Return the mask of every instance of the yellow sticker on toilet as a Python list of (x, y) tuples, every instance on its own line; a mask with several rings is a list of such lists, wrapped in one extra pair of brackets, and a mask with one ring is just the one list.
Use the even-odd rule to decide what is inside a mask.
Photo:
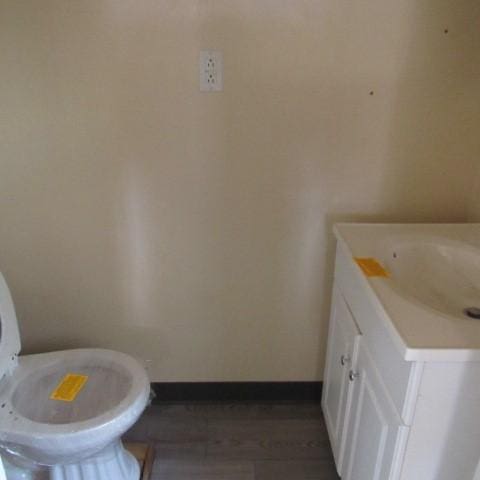
[(363, 258), (355, 257), (354, 259), (363, 272), (367, 277), (389, 277), (389, 272), (374, 258)]
[(54, 400), (65, 401), (70, 402), (74, 400), (85, 384), (88, 379), (87, 375), (69, 373), (64, 377), (55, 389), (50, 395), (50, 399)]

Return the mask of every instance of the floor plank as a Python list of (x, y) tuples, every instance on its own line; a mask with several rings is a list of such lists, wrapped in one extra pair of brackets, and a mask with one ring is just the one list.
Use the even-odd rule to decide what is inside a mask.
[(310, 420), (314, 419), (323, 420), (320, 404), (293, 404), (289, 403), (277, 404), (263, 404), (229, 403), (207, 404), (197, 403), (199, 404), (181, 404), (157, 405), (150, 407), (150, 411), (165, 417), (197, 418), (216, 419), (245, 419), (249, 418), (264, 419), (306, 419)]
[(201, 461), (190, 461), (174, 462), (170, 461), (158, 462), (154, 467), (152, 476), (152, 480), (251, 480), (255, 480), (254, 466), (252, 462), (217, 461), (207, 460)]
[(255, 419), (237, 420), (211, 420), (208, 424), (208, 434), (207, 457), (237, 459), (320, 459), (331, 458), (328, 442), (322, 423), (314, 420), (295, 420), (287, 419), (273, 420)]
[(335, 468), (331, 461), (309, 460), (282, 460), (280, 461), (265, 461), (255, 462), (255, 480), (337, 480), (338, 478)]

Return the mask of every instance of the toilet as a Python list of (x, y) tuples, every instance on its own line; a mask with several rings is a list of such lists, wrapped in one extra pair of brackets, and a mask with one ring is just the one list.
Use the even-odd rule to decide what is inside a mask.
[(138, 480), (140, 475), (139, 465), (133, 456), (124, 449), (120, 438), (137, 420), (147, 405), (150, 393), (150, 385), (145, 369), (133, 358), (122, 353), (101, 349), (76, 349), (40, 354), (19, 356), (21, 346), (18, 326), (12, 299), (4, 278), (0, 273), (0, 453), (8, 480)]

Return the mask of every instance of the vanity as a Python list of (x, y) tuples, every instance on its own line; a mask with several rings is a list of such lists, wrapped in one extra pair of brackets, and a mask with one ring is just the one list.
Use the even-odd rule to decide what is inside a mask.
[[(333, 293), (322, 398), (322, 407), (338, 473), (343, 480), (480, 480), (480, 318), (480, 278), (480, 224), (423, 224), (337, 224), (334, 229), (337, 240)], [(361, 264), (365, 260), (376, 267), (370, 270)]]

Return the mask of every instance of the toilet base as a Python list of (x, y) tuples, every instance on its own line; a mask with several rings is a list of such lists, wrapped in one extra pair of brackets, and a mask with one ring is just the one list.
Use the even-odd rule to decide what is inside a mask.
[(140, 468), (137, 461), (130, 452), (126, 451), (119, 438), (98, 453), (77, 463), (61, 464), (34, 469), (21, 467), (5, 462), (5, 468), (8, 480), (121, 480), (139, 480), (140, 476)]
[(50, 467), (50, 476), (48, 480), (139, 480), (140, 474), (140, 468), (138, 463), (131, 453), (125, 450), (120, 440), (118, 439), (97, 454), (78, 463), (62, 465), (57, 465)]

